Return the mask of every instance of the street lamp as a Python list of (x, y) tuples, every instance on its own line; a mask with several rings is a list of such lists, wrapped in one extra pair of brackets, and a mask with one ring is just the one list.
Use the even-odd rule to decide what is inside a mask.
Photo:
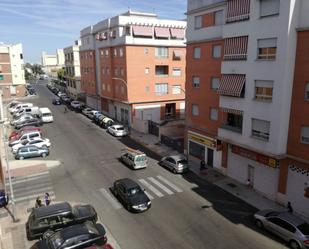
[(128, 88), (127, 83), (124, 79), (115, 77), (113, 77), (112, 80), (118, 80), (125, 84), (127, 91), (128, 93)]

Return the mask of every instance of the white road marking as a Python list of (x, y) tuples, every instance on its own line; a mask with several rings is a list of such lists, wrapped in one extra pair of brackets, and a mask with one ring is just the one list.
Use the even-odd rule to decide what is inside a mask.
[(162, 176), (158, 175), (157, 178), (159, 179), (167, 185), (169, 186), (179, 193), (182, 192), (183, 192), (183, 190), (179, 188), (174, 184), (169, 181)]
[(140, 182), (146, 187), (154, 193), (159, 197), (163, 197), (164, 195), (158, 190), (150, 184), (145, 180), (143, 179), (139, 179)]
[(145, 190), (146, 191), (144, 191), (146, 195), (147, 195), (150, 200), (153, 200), (155, 198)]
[(110, 193), (103, 188), (100, 188), (100, 191), (103, 196), (108, 200), (115, 209), (121, 209), (122, 207), (119, 203), (113, 196), (109, 194)]
[[(37, 177), (22, 179), (23, 180), (18, 180), (12, 181), (12, 183), (13, 185), (21, 183), (30, 182), (32, 181), (45, 179), (50, 182), (49, 176), (37, 176)], [(7, 187), (9, 184), (10, 183), (6, 183)]]
[(158, 181), (152, 177), (148, 177), (149, 180), (159, 187), (169, 195), (175, 194), (174, 193)]

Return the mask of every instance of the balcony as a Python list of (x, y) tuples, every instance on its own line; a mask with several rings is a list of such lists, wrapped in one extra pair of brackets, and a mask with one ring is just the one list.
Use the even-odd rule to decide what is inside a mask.
[(224, 114), (223, 121), (224, 119), (224, 123), (219, 127), (233, 132), (242, 134), (243, 118), (243, 116), (241, 111), (224, 108), (222, 110)]
[(158, 77), (168, 77), (169, 71), (169, 67), (166, 65), (161, 65), (159, 66), (155, 66), (155, 75)]

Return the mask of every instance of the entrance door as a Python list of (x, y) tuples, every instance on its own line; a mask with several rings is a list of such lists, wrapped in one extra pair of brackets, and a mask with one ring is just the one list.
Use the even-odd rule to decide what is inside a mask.
[(207, 165), (213, 167), (213, 155), (214, 151), (212, 149), (208, 148), (207, 149)]
[(176, 107), (176, 103), (169, 103), (171, 104), (166, 104), (165, 109), (165, 117), (167, 118), (171, 118), (175, 117)]
[(248, 165), (248, 179), (250, 182), (250, 184), (253, 188), (254, 184), (254, 167), (250, 165)]

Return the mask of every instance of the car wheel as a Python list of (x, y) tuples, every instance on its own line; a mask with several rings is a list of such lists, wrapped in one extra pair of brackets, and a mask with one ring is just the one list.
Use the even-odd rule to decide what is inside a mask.
[(41, 153), (43, 154), (40, 156), (45, 157), (48, 155), (46, 153)]
[(17, 159), (22, 160), (25, 158), (22, 156)]
[(264, 227), (263, 223), (259, 220), (257, 218), (255, 221), (256, 226), (261, 229), (265, 228)]
[(131, 211), (131, 208), (129, 204), (127, 204), (126, 209), (129, 211)]
[(301, 248), (298, 242), (294, 240), (291, 240), (289, 243), (290, 248), (295, 249), (300, 249)]
[(175, 168), (174, 167), (172, 171), (175, 175), (177, 172)]

